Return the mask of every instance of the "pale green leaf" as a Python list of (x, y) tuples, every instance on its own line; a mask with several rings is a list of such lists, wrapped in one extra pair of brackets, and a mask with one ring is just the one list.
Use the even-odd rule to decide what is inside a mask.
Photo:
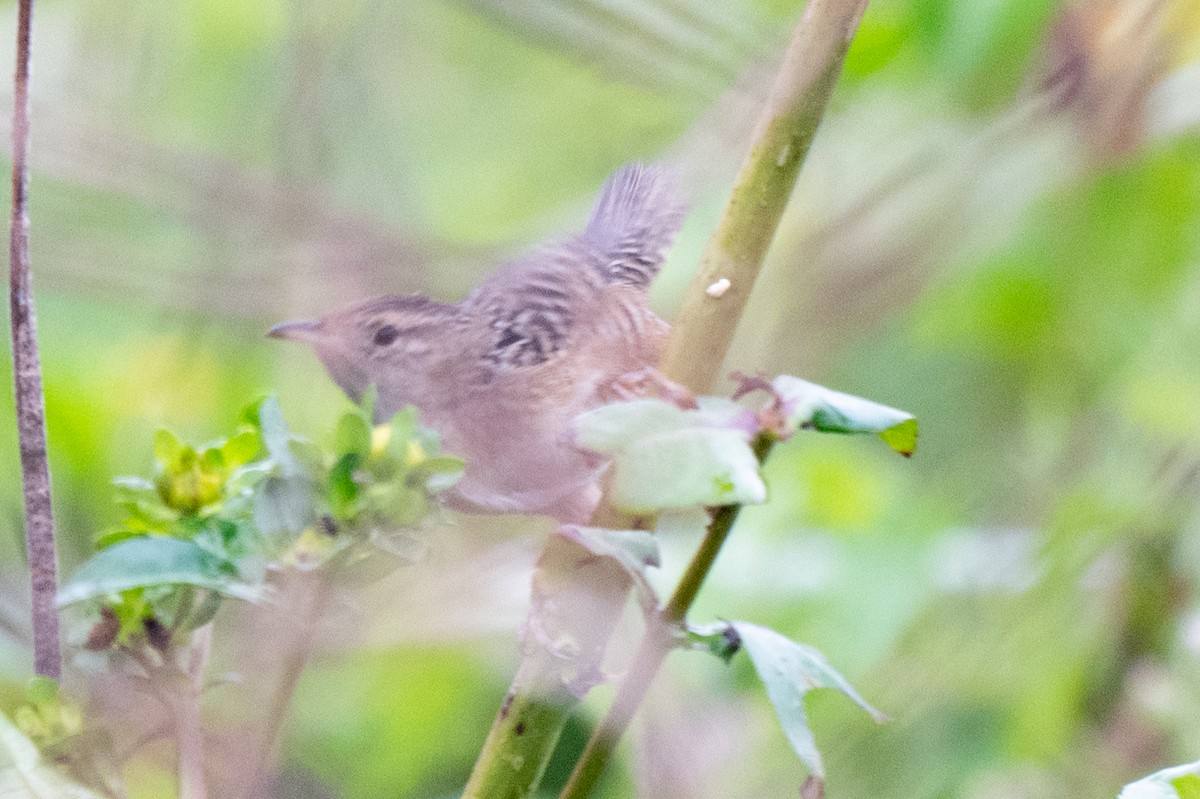
[(0, 715), (0, 799), (101, 799), (99, 795), (69, 780), (51, 765), (43, 760), (35, 745), (4, 717)]
[(171, 431), (164, 429), (159, 429), (155, 431), (153, 442), (154, 457), (169, 470), (174, 466), (182, 453), (184, 446)]
[(160, 585), (183, 584), (206, 588), (237, 598), (252, 600), (259, 597), (258, 589), (239, 580), (230, 564), (193, 542), (162, 536), (145, 536), (119, 542), (99, 551), (83, 564), (59, 592), (58, 605), (62, 606), (135, 588)]
[(648, 566), (658, 567), (661, 562), (658, 544), (653, 534), (640, 530), (619, 530), (569, 525), (562, 528), (563, 533), (595, 554), (617, 560), (629, 571), (640, 573)]
[(658, 567), (661, 563), (659, 548), (655, 536), (647, 531), (637, 530), (620, 530), (569, 525), (564, 525), (558, 529), (560, 534), (595, 555), (613, 560), (630, 576), (637, 598), (646, 614), (654, 612), (659, 606), (659, 599), (646, 575), (646, 567)]
[(1189, 764), (1160, 770), (1126, 786), (1119, 795), (1119, 799), (1200, 799), (1200, 761)]
[(262, 446), (261, 439), (257, 431), (250, 429), (243, 429), (224, 442), (221, 449), (226, 464), (231, 468), (235, 468), (250, 462), (258, 453)]
[(313, 484), (306, 477), (297, 474), (289, 476), (272, 476), (262, 482), (255, 493), (253, 514), (255, 524), (260, 531), (267, 535), (286, 533), (296, 534), (311, 525), (316, 517), (315, 500), (316, 496)]
[(646, 399), (603, 406), (576, 417), (576, 444), (585, 449), (615, 456), (611, 498), (616, 506), (635, 513), (702, 505), (758, 504), (766, 500), (766, 489), (760, 475), (758, 461), (748, 442), (753, 432), (738, 424), (741, 411), (730, 404), (707, 410), (684, 410), (660, 400)]
[(693, 423), (688, 412), (664, 401), (651, 399), (627, 401), (598, 407), (581, 415), (575, 420), (577, 446), (598, 453), (614, 453), (645, 437), (687, 428)]
[(766, 488), (760, 475), (758, 461), (741, 431), (725, 429), (696, 427), (649, 436), (633, 442), (617, 454), (611, 491), (613, 504), (628, 511), (642, 512), (699, 505), (716, 506), (739, 504), (760, 504), (766, 500)]
[(808, 691), (819, 688), (832, 688), (842, 692), (871, 715), (878, 722), (886, 721), (886, 717), (866, 702), (844, 678), (830, 666), (822, 654), (814, 648), (793, 641), (772, 630), (746, 622), (731, 622), (752, 661), (793, 749), (811, 772), (820, 777), (824, 777), (823, 764), (805, 713), (803, 698)]
[(278, 465), (282, 474), (292, 476), (302, 472), (301, 464), (293, 452), (291, 445), (291, 435), (276, 399), (272, 396), (268, 396), (258, 406), (258, 419), (262, 437), (262, 442), (271, 457)]

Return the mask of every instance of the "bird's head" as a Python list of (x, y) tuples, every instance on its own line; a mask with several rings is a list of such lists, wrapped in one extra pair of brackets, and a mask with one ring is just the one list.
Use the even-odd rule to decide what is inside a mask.
[(453, 348), (453, 338), (461, 320), (459, 306), (440, 302), (417, 295), (383, 297), (357, 302), (316, 319), (284, 322), (267, 332), (270, 337), (303, 342), (312, 347), (335, 382), (355, 401), (359, 401), (373, 383), (378, 391), (375, 415), (379, 422), (410, 403), (421, 408), (428, 400), (428, 393), (444, 360), (437, 354)]

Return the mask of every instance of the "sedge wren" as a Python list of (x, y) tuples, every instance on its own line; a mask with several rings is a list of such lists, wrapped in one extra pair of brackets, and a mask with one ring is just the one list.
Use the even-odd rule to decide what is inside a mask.
[(358, 302), (316, 319), (282, 323), (268, 335), (310, 344), (335, 382), (356, 402), (372, 384), (376, 389), (375, 421), (382, 422), (404, 406), (415, 405), (424, 423), (440, 432), (444, 449), (464, 457), (467, 466), (453, 497), (460, 506), (479, 510), (546, 514), (567, 522), (586, 522), (601, 496), (598, 480), (605, 461), (574, 446), (572, 419), (594, 406), (644, 393), (683, 391), (655, 371), (669, 326), (648, 307), (647, 292), (685, 215), (672, 178), (661, 167), (625, 165), (605, 183), (583, 232), (565, 241), (543, 246), (501, 267), (461, 301), (449, 304), (417, 295), (379, 297)]

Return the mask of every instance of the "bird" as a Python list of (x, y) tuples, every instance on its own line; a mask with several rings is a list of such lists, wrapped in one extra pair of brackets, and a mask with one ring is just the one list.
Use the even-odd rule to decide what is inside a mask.
[(383, 423), (405, 406), (416, 406), (423, 424), (439, 432), (442, 448), (465, 459), (464, 475), (454, 488), (451, 504), (470, 511), (550, 515), (562, 523), (586, 523), (600, 500), (604, 458), (574, 446), (573, 419), (602, 404), (653, 395), (687, 406), (691, 394), (656, 370), (670, 326), (649, 307), (648, 291), (687, 213), (673, 172), (662, 165), (633, 164), (622, 166), (603, 185), (583, 231), (563, 240), (544, 244), (501, 266), (459, 302), (444, 302), (420, 295), (392, 295), (361, 300), (314, 319), (284, 322), (269, 330), (268, 336), (309, 344), (337, 385), (356, 403), (375, 386), (375, 423)]

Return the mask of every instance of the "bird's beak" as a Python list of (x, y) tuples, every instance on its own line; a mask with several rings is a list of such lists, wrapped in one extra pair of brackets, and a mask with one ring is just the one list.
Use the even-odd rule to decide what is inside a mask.
[(320, 320), (296, 320), (282, 323), (270, 329), (267, 333), (269, 337), (288, 340), (309, 341), (319, 338), (322, 332)]

